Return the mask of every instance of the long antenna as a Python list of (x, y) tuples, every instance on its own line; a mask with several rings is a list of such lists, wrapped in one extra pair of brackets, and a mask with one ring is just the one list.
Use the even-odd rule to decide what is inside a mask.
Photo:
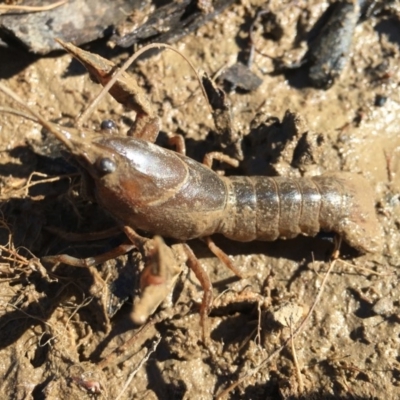
[(191, 68), (194, 73), (202, 91), (204, 96), (207, 101), (208, 107), (212, 114), (212, 109), (208, 101), (208, 98), (204, 87), (200, 77), (196, 69), (189, 59), (178, 50), (171, 46), (167, 44), (161, 43), (152, 43), (142, 48), (135, 53), (125, 61), (121, 68), (118, 69), (110, 80), (103, 88), (91, 103), (88, 107), (80, 116), (77, 121), (77, 126), (82, 126), (87, 120), (94, 111), (98, 104), (103, 98), (105, 95), (115, 83), (122, 73), (127, 70), (136, 59), (141, 55), (147, 51), (154, 48), (158, 49), (163, 48), (173, 51), (181, 56), (188, 64)]
[(17, 94), (6, 86), (0, 81), (0, 90), (11, 98), (21, 106), (27, 111), (35, 118), (36, 118), (36, 122), (40, 123), (43, 127), (47, 129), (51, 132), (63, 143), (68, 147), (72, 146), (71, 145), (65, 136), (57, 129), (56, 125), (50, 123), (36, 111), (28, 106)]

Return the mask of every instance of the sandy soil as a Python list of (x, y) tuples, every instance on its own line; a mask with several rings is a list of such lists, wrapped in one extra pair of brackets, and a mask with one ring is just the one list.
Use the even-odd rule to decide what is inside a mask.
[[(270, 58), (256, 52), (251, 70), (262, 79), (262, 85), (253, 93), (233, 92), (228, 93), (237, 132), (243, 136), (244, 157), (237, 174), (313, 175), (329, 171), (347, 171), (365, 176), (374, 190), (376, 211), (385, 236), (383, 253), (363, 255), (344, 245), (308, 323), (291, 343), (288, 319), (292, 318), (294, 331), (309, 312), (326, 275), (330, 243), (319, 238), (300, 238), (270, 242), (239, 243), (218, 237), (214, 239), (246, 278), (239, 280), (198, 240), (189, 243), (213, 282), (215, 299), (209, 320), (212, 341), (207, 348), (202, 342), (198, 309), (204, 292), (193, 274), (184, 266), (173, 293), (142, 330), (131, 322), (132, 296), (138, 293), (138, 270), (144, 264), (136, 251), (89, 269), (40, 263), (39, 257), (63, 253), (85, 258), (112, 249), (122, 241), (124, 236), (90, 242), (65, 240), (48, 227), (68, 232), (93, 232), (114, 226), (113, 219), (95, 204), (89, 202), (80, 194), (79, 173), (55, 153), (53, 140), (40, 132), (42, 127), (22, 117), (0, 112), (0, 194), (1, 198), (0, 327), (0, 397), (10, 399), (213, 399), (234, 382), (239, 382), (225, 398), (395, 399), (400, 397), (400, 291), (399, 280), (400, 170), (399, 153), (400, 99), (398, 91), (400, 56), (399, 8), (358, 24), (348, 62), (338, 81), (327, 91), (305, 86), (303, 69), (276, 75), (271, 57), (285, 56), (287, 61), (299, 59), (303, 45), (293, 45), (299, 29), (308, 31), (328, 5), (328, 1), (286, 2), (272, 0), (268, 3), (284, 30), (279, 41), (266, 38), (259, 23), (254, 26), (255, 46)], [(198, 84), (187, 64), (173, 52), (166, 51), (139, 63), (130, 71), (147, 90), (149, 99), (162, 118), (162, 131), (184, 134), (190, 156), (200, 161), (206, 151), (219, 150), (214, 141), (213, 121)], [(68, 126), (99, 90), (84, 70), (70, 55), (62, 54), (37, 59), (16, 51), (1, 49), (1, 80), (47, 119)], [(212, 76), (233, 64), (244, 47), (259, 1), (242, 1), (234, 5), (212, 22), (174, 45), (200, 70)], [(293, 167), (290, 150), (300, 139), (295, 137), (282, 144), (266, 136), (274, 130), (253, 129), (273, 117), (282, 120), (287, 110), (299, 114), (301, 130), (319, 138), (313, 161)], [(103, 119), (112, 117), (124, 131), (136, 116), (108, 97), (93, 114), (88, 127), (96, 130)], [(16, 107), (10, 99), (0, 93), (1, 107)], [(104, 43), (97, 43), (87, 49), (104, 54)], [(385, 104), (376, 105), (377, 95), (386, 98)], [(119, 62), (125, 54), (113, 58)]]

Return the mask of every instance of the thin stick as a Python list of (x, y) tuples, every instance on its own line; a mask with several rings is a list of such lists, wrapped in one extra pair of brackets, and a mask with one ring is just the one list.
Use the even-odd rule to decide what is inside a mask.
[(0, 5), (0, 11), (18, 11), (37, 12), (48, 11), (58, 7), (68, 2), (68, 0), (61, 0), (56, 3), (46, 6), (32, 6), (4, 5)]
[(291, 345), (292, 353), (296, 371), (299, 387), (299, 395), (302, 396), (304, 391), (304, 385), (300, 368), (296, 352), (294, 343), (293, 324), (293, 319), (291, 315), (289, 323), (291, 340)]
[(161, 48), (165, 48), (175, 52), (181, 56), (189, 65), (195, 74), (208, 105), (210, 112), (212, 112), (212, 108), (208, 101), (208, 98), (200, 77), (197, 71), (194, 66), (189, 59), (176, 49), (168, 44), (160, 43), (154, 43), (146, 46), (142, 48), (127, 59), (120, 69), (115, 72), (113, 77), (110, 80), (103, 88), (89, 106), (79, 117), (77, 121), (77, 126), (82, 126), (94, 111), (98, 104), (118, 79), (121, 74), (126, 71), (135, 60), (141, 55), (147, 51), (154, 48), (160, 49)]
[(337, 260), (346, 266), (346, 267), (350, 268), (352, 267), (359, 270), (368, 272), (368, 273), (379, 276), (389, 276), (394, 274), (394, 272), (386, 273), (380, 273), (368, 268), (360, 266), (355, 265), (348, 262), (344, 260), (340, 259)]
[(19, 110), (7, 107), (0, 107), (0, 112), (3, 113), (7, 113), (22, 117), (26, 119), (30, 120), (34, 122), (38, 122), (38, 120), (34, 117), (31, 115), (29, 115)]
[(257, 325), (257, 333), (255, 338), (255, 342), (258, 342), (258, 346), (261, 347), (261, 314), (262, 316), (261, 307), (261, 301), (257, 301), (258, 318)]
[(119, 400), (128, 387), (135, 375), (149, 358), (151, 354), (155, 351), (161, 340), (161, 335), (157, 333), (156, 338), (156, 339), (152, 346), (149, 350), (145, 357), (141, 360), (139, 364), (132, 372), (129, 376), (123, 387), (121, 391), (118, 395), (115, 400)]
[[(20, 191), (25, 190), (25, 196), (28, 196), (28, 189), (34, 186), (41, 184), (50, 183), (62, 180), (63, 179), (75, 177), (79, 176), (81, 174), (75, 173), (71, 174), (61, 175), (53, 177), (48, 177), (48, 175), (46, 174), (41, 173), (37, 172), (33, 172), (29, 177), (27, 182), (25, 186), (17, 190)], [(44, 177), (46, 179), (42, 179), (37, 181), (31, 181), (34, 176)]]
[[(23, 187), (17, 188), (7, 188), (1, 196), (0, 194), (0, 199), (2, 199), (6, 196), (8, 196), (11, 191), (14, 195), (23, 191), (25, 191), (24, 196), (27, 197), (29, 188), (37, 185), (55, 182), (63, 179), (76, 177), (80, 175), (77, 173), (68, 174), (52, 177), (48, 177), (48, 175), (37, 172), (33, 172), (29, 177), (27, 183)], [(46, 179), (36, 181), (32, 181), (32, 176), (37, 176), (46, 177)]]
[[(52, 329), (54, 327), (43, 318), (38, 317), (32, 314), (30, 314), (18, 307), (11, 303), (6, 303), (6, 307), (9, 306), (20, 312), (29, 318), (36, 320), (48, 326)], [(2, 329), (7, 322), (4, 323), (4, 324), (0, 326), (0, 329)]]
[(285, 342), (273, 352), (257, 366), (254, 368), (249, 370), (245, 373), (235, 382), (226, 389), (216, 396), (216, 400), (221, 400), (226, 396), (241, 383), (246, 379), (251, 376), (255, 375), (260, 369), (266, 365), (286, 347), (288, 343), (302, 331), (309, 320), (319, 301), (325, 288), (328, 277), (334, 266), (336, 262), (336, 259), (331, 262), (322, 282), (321, 286), (317, 295), (308, 313), (300, 325), (299, 325)]

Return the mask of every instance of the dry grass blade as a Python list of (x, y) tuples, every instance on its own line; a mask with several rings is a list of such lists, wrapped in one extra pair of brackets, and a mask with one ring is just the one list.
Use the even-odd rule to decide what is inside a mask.
[(35, 12), (39, 12), (48, 11), (56, 8), (67, 3), (69, 1), (67, 0), (62, 0), (57, 2), (50, 5), (44, 6), (29, 6), (19, 5), (21, 6), (15, 5), (0, 5), (0, 12), (3, 11), (7, 12), (10, 11), (18, 11)]
[(300, 333), (301, 333), (309, 320), (317, 305), (322, 295), (327, 282), (329, 276), (337, 260), (331, 261), (328, 269), (321, 284), (321, 286), (315, 299), (309, 311), (304, 319), (301, 323), (293, 332), (285, 342), (272, 353), (263, 361), (259, 365), (243, 374), (239, 379), (224, 390), (219, 394), (216, 397), (217, 400), (222, 400), (233, 390), (241, 383), (245, 381), (248, 378), (256, 374), (259, 370), (270, 362), (275, 356), (279, 355), (284, 348)]

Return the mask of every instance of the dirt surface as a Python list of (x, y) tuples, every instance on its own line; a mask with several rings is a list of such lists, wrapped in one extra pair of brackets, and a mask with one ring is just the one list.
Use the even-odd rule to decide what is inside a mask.
[[(84, 258), (110, 250), (124, 241), (123, 235), (96, 241), (70, 241), (54, 231), (84, 233), (100, 231), (115, 225), (112, 217), (81, 194), (79, 172), (59, 155), (50, 136), (42, 134), (40, 126), (20, 116), (0, 112), (0, 194), (1, 198), (0, 329), (0, 392), (3, 399), (213, 399), (232, 384), (238, 383), (224, 398), (269, 399), (281, 398), (338, 399), (396, 399), (400, 397), (400, 292), (398, 267), (400, 263), (400, 168), (399, 153), (400, 100), (398, 89), (400, 78), (400, 11), (397, 4), (357, 25), (348, 61), (341, 75), (327, 91), (306, 86), (306, 69), (277, 72), (272, 57), (284, 57), (286, 63), (298, 61), (306, 47), (300, 36), (309, 31), (329, 4), (325, 1), (285, 2), (271, 0), (268, 5), (283, 33), (278, 41), (265, 34), (259, 18), (253, 28), (256, 49), (251, 69), (263, 82), (255, 92), (231, 91), (228, 95), (236, 132), (242, 136), (243, 159), (238, 169), (226, 168), (226, 174), (308, 176), (330, 171), (346, 171), (365, 176), (373, 189), (377, 215), (384, 232), (384, 251), (363, 256), (344, 244), (308, 322), (290, 343), (290, 332), (300, 326), (317, 297), (328, 268), (327, 258), (332, 248), (330, 241), (307, 237), (271, 242), (239, 243), (218, 237), (214, 239), (245, 278), (237, 279), (207, 248), (201, 240), (188, 243), (213, 281), (215, 299), (209, 320), (212, 342), (204, 346), (198, 310), (204, 292), (192, 272), (184, 266), (171, 296), (142, 329), (131, 322), (132, 296), (138, 296), (139, 271), (144, 265), (136, 251), (94, 267), (82, 268), (40, 262), (40, 257), (64, 253)], [(149, 99), (162, 119), (160, 143), (165, 142), (166, 132), (181, 133), (185, 137), (188, 155), (199, 161), (207, 151), (220, 150), (209, 109), (190, 68), (176, 53), (166, 51), (136, 64), (131, 72), (148, 92)], [(68, 126), (87, 106), (99, 90), (84, 69), (67, 54), (35, 59), (21, 52), (1, 49), (1, 80), (48, 120)], [(220, 16), (174, 45), (201, 71), (213, 76), (237, 62), (238, 54), (247, 51), (249, 30), (261, 1), (239, 1)], [(114, 119), (122, 131), (126, 131), (136, 116), (107, 96), (94, 113), (88, 127), (96, 130), (104, 118)], [(117, 62), (127, 57), (106, 49), (101, 41), (85, 49), (105, 55)], [(0, 107), (17, 107), (8, 97), (0, 93)], [(298, 142), (308, 138), (309, 146), (302, 150)]]

